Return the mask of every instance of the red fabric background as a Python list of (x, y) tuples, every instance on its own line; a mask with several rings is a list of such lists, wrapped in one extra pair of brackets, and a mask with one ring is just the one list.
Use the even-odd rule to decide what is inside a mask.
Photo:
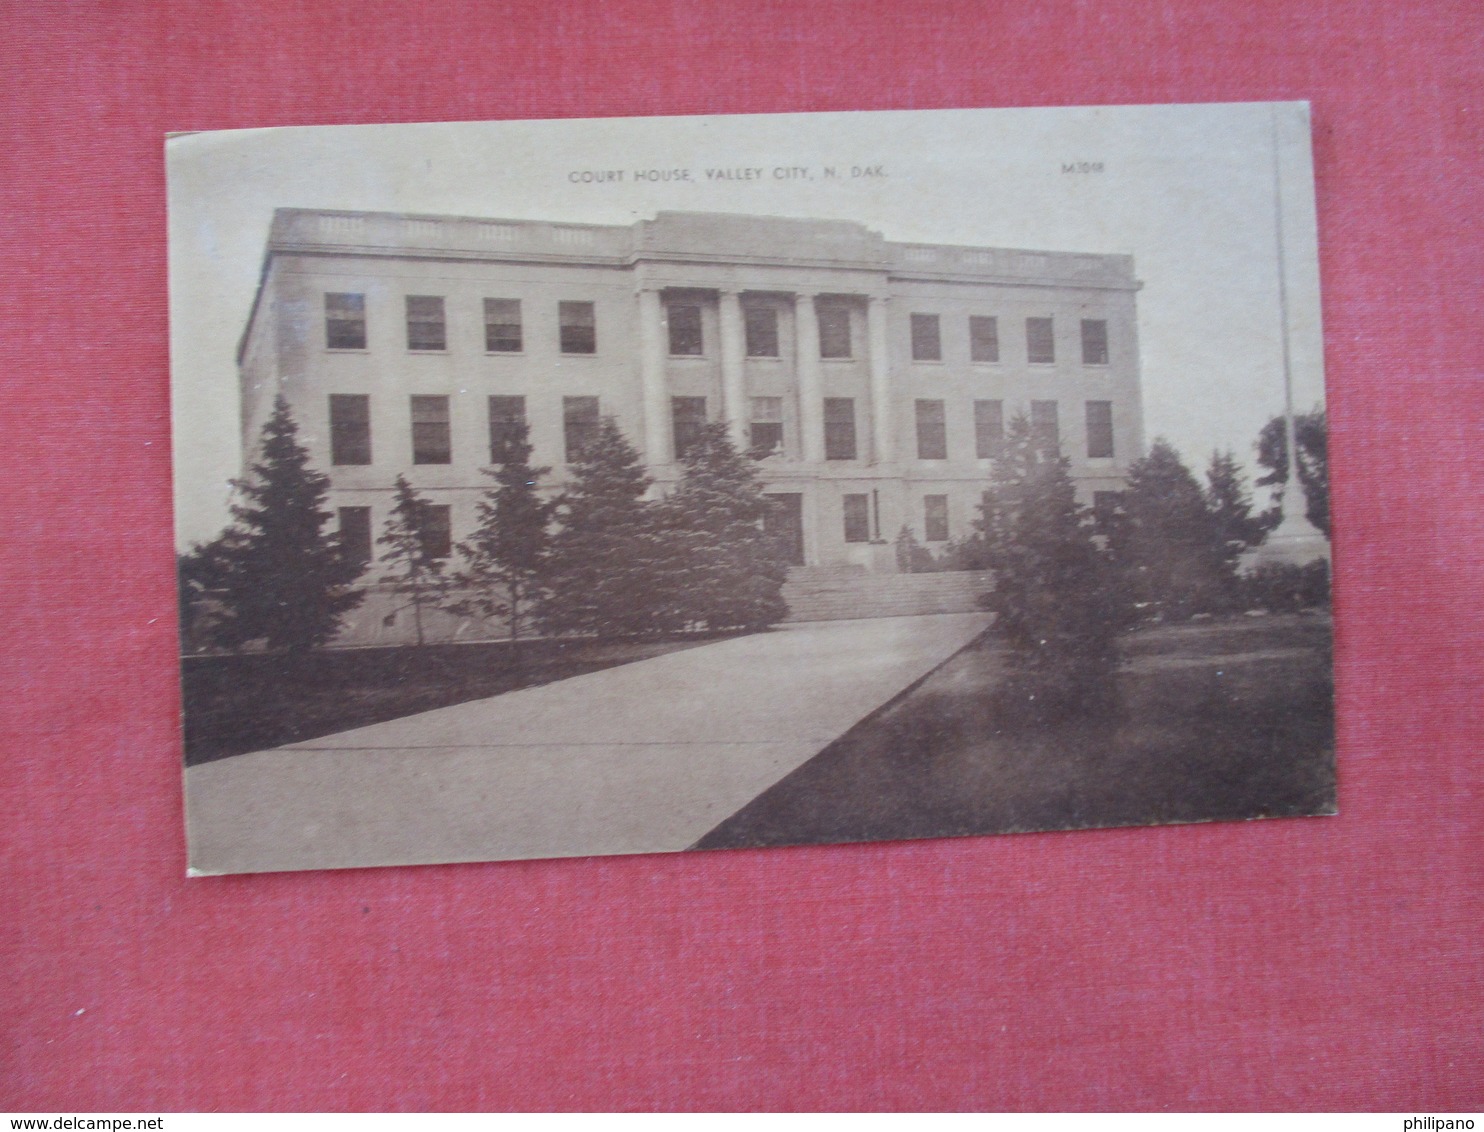
[[(1484, 10), (1473, 0), (1403, 3), (799, 3), (783, 0), (531, 4), (3, 2), (3, 217), (0, 605), (4, 887), (0, 895), (0, 1107), (39, 1110), (582, 1108), (1367, 1108), (1437, 1111), (1484, 1105), (1481, 945), (1481, 531), (1484, 265), (1480, 237)], [(809, 849), (194, 880), (183, 878), (170, 511), (163, 131), (307, 123), (1303, 98), (1313, 100), (1335, 487), (1341, 806), (1340, 818)]]

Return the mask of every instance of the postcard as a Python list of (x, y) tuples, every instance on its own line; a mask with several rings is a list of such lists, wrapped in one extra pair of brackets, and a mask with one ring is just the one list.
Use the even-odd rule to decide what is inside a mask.
[(1307, 103), (1257, 103), (266, 128), (168, 138), (171, 344), (189, 871), (195, 875), (779, 846), (1333, 814), (1335, 807), (1328, 483), (1314, 191)]

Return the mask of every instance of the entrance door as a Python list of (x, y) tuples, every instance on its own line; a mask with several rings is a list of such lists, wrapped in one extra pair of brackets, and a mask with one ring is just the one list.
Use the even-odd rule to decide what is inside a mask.
[(764, 518), (764, 531), (777, 541), (787, 562), (791, 565), (804, 566), (803, 497), (801, 493), (778, 493), (764, 496), (769, 505)]

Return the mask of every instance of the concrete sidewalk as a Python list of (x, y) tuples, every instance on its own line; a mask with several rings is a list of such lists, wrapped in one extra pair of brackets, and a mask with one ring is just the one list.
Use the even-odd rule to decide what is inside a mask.
[(797, 624), (317, 739), (187, 768), (186, 805), (191, 873), (208, 874), (683, 850), (874, 710), (956, 653), (988, 625), (988, 615), (970, 613)]

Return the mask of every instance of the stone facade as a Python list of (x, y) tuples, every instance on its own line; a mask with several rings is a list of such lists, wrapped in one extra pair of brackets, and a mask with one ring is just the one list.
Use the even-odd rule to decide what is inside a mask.
[(1021, 412), (1057, 430), (1082, 498), (1122, 487), (1124, 470), (1143, 448), (1133, 266), (1131, 257), (892, 242), (854, 222), (671, 212), (625, 226), (283, 209), (274, 218), (258, 294), (239, 350), (245, 448), (250, 451), (276, 394), (286, 396), (317, 466), (332, 475), (332, 506), (376, 537), (387, 517), (393, 480), (401, 473), (446, 513), (454, 540), (472, 528), (495, 420), (524, 415), (539, 464), (552, 466), (551, 488), (561, 485), (570, 449), (595, 414), (611, 415), (643, 454), (660, 491), (677, 478), (676, 449), (696, 419), (726, 420), (739, 446), (771, 445), (758, 467), (777, 505), (777, 522), (802, 563), (894, 569), (891, 542), (904, 525), (931, 549), (969, 533), (999, 427)]

